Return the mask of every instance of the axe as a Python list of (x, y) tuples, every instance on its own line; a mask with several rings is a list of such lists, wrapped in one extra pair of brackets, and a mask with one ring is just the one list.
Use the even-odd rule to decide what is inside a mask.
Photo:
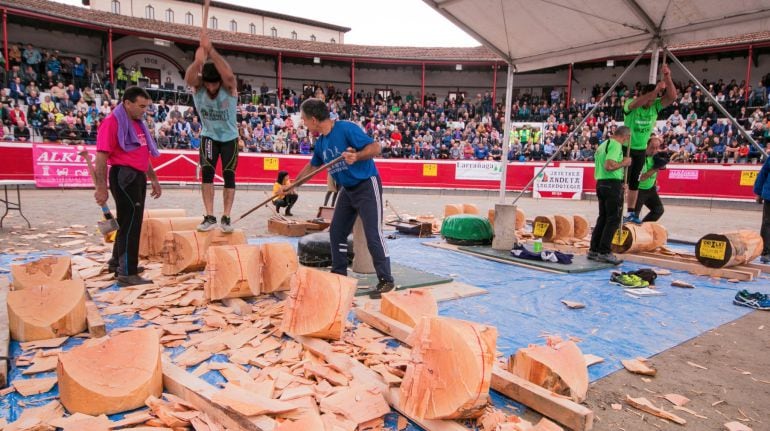
[[(104, 204), (101, 208), (104, 219), (98, 222), (97, 225), (100, 232), (105, 238), (105, 240), (114, 240), (114, 233), (118, 230), (119, 226), (117, 220), (116, 220), (108, 207)], [(95, 177), (95, 172), (93, 163), (87, 150), (84, 149), (77, 154), (86, 160), (89, 174), (91, 177), (92, 181), (96, 186)]]

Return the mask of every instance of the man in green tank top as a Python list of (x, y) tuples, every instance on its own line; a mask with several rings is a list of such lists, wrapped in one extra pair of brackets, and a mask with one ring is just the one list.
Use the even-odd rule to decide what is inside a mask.
[(222, 158), (222, 174), (224, 181), (224, 190), (223, 194), (224, 208), (220, 225), (225, 234), (233, 231), (230, 216), (235, 196), (235, 174), (239, 151), (237, 143), (238, 133), (236, 118), (237, 98), (237, 85), (236, 78), (230, 66), (214, 48), (205, 30), (201, 34), (201, 43), (195, 54), (195, 60), (186, 70), (185, 81), (193, 88), (193, 97), (202, 125), (200, 152), (199, 156), (202, 175), (202, 195), (205, 211), (203, 222), (197, 227), (198, 231), (207, 231), (216, 227), (218, 221), (214, 215), (214, 186), (213, 182), (218, 159)]

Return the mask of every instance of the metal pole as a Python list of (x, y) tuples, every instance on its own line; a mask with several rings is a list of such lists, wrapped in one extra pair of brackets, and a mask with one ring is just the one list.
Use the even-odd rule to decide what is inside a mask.
[(566, 97), (566, 107), (569, 108), (570, 106), (571, 100), (572, 86), (573, 68), (573, 64), (571, 63), (569, 64), (568, 73), (568, 79)]
[(593, 114), (612, 93), (616, 86), (620, 83), (630, 70), (634, 68), (638, 62), (651, 47), (656, 40), (657, 39), (652, 39), (649, 43), (617, 79), (606, 93), (601, 98), (594, 107), (590, 110), (579, 124), (568, 134), (563, 143), (559, 146), (535, 175), (524, 187), (516, 198), (514, 199), (513, 204), (517, 202), (534, 182), (542, 173), (545, 169), (553, 160), (560, 151), (562, 146), (570, 142), (570, 140), (575, 133), (581, 129), (583, 125)]
[(421, 79), (421, 101), (423, 108), (425, 105), (425, 63), (423, 62), (421, 68), (422, 66)]
[(279, 108), (281, 103), (282, 97), (282, 53), (279, 52), (277, 58), (277, 89), (278, 93), (276, 96), (276, 104)]
[[(748, 56), (746, 76), (745, 80), (744, 95), (744, 102), (748, 102), (749, 94), (748, 87), (750, 86), (751, 70), (752, 61), (753, 55), (753, 45), (749, 45)], [(749, 103), (745, 104), (748, 106)]]
[(351, 62), (351, 102), (350, 100), (351, 105), (354, 103), (355, 99), (355, 59), (352, 59)]
[(651, 58), (649, 77), (649, 84), (657, 84), (657, 77), (658, 65), (660, 49), (660, 44), (657, 42), (652, 53)]
[(492, 104), (493, 110), (494, 112), (494, 108), (496, 105), (496, 98), (497, 80), (497, 76), (498, 66), (496, 62), (493, 66), (493, 79), (492, 100)]
[[(738, 132), (749, 142), (754, 146), (767, 158), (767, 153), (736, 120), (714, 97), (706, 88), (702, 88), (703, 92), (707, 97), (717, 108), (724, 116), (730, 120)], [(697, 83), (699, 81), (680, 61), (668, 48), (664, 48), (668, 55), (688, 76), (690, 80)]]
[(502, 136), (503, 144), (501, 163), (501, 175), (499, 197), (500, 195), (500, 203), (505, 203), (505, 198), (507, 177), (508, 155), (510, 148), (511, 111), (512, 99), (512, 93), (514, 74), (514, 67), (510, 62), (508, 66), (506, 90), (503, 138)]
[(111, 27), (108, 31), (108, 51), (109, 61), (110, 83), (110, 87), (114, 94), (116, 84), (116, 80), (114, 74), (113, 48), (113, 33)]
[(2, 18), (3, 43), (3, 50), (5, 61), (5, 68), (6, 72), (9, 71), (9, 57), (8, 44), (7, 21), (7, 9), (3, 9)]

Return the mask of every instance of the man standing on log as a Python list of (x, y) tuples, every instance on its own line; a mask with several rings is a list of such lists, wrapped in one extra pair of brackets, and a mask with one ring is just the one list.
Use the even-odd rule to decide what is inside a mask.
[(596, 190), (599, 206), (599, 214), (592, 235), (587, 259), (618, 265), (623, 262), (611, 253), (611, 244), (613, 236), (616, 230), (620, 229), (623, 206), (623, 168), (631, 165), (632, 161), (630, 157), (623, 157), (622, 146), (629, 141), (631, 133), (629, 127), (620, 126), (612, 136), (598, 147), (595, 154), (595, 168)]
[(339, 193), (330, 228), (330, 241), (332, 248), (332, 272), (347, 276), (347, 237), (351, 232), (357, 216), (361, 218), (367, 243), (379, 281), (372, 296), (377, 297), (395, 287), (391, 271), (390, 260), (382, 231), (382, 185), (373, 158), (380, 154), (381, 148), (379, 143), (375, 142), (356, 124), (348, 121), (331, 121), (329, 109), (322, 100), (311, 98), (301, 104), (301, 117), (309, 132), (319, 134), (310, 163), (303, 168), (296, 178), (302, 178), (315, 168), (319, 167), (341, 155), (345, 159), (329, 167), (329, 172), (339, 187)]
[[(654, 128), (660, 111), (674, 102), (678, 93), (672, 81), (670, 69), (665, 63), (660, 70), (664, 79), (656, 84), (658, 85), (649, 84), (644, 87), (640, 96), (627, 100), (624, 106), (624, 125), (631, 128), (630, 149), (630, 155), (632, 163), (627, 173), (628, 177), (627, 205), (628, 215), (624, 218), (624, 222), (642, 224), (635, 210), (639, 186), (639, 178), (645, 162), (647, 144)], [(662, 98), (657, 97), (662, 90), (666, 91)]]
[(193, 90), (194, 103), (202, 123), (202, 129), (199, 159), (202, 172), (202, 196), (206, 214), (201, 224), (197, 227), (197, 231), (209, 231), (217, 226), (217, 220), (214, 214), (214, 198), (215, 194), (213, 181), (218, 158), (222, 158), (222, 174), (224, 181), (224, 190), (223, 194), (224, 208), (220, 223), (223, 233), (233, 233), (230, 216), (235, 196), (235, 174), (238, 158), (238, 132), (236, 118), (237, 96), (237, 82), (231, 67), (213, 47), (205, 29), (201, 32), (201, 43), (195, 54), (195, 60), (187, 69), (185, 79), (187, 83)]
[(658, 136), (654, 136), (649, 139), (647, 148), (645, 161), (640, 178), (639, 189), (636, 204), (634, 211), (637, 216), (641, 214), (641, 210), (643, 206), (647, 206), (651, 210), (644, 218), (641, 222), (654, 222), (660, 219), (664, 212), (664, 207), (657, 190), (658, 189), (656, 179), (659, 170), (664, 169), (669, 160), (668, 153), (658, 151), (662, 142)]
[(98, 130), (97, 141), (97, 151), (94, 176), (96, 190), (94, 196), (97, 204), (105, 206), (108, 198), (107, 173), (107, 165), (111, 166), (109, 173), (109, 188), (116, 203), (118, 230), (114, 244), (112, 256), (108, 263), (109, 271), (117, 273), (117, 282), (120, 287), (153, 283), (137, 274), (142, 271), (138, 264), (139, 243), (142, 225), (148, 177), (151, 182), (151, 197), (158, 199), (161, 195), (161, 187), (149, 157), (158, 157), (159, 153), (155, 142), (144, 121), (144, 115), (147, 108), (152, 102), (150, 96), (143, 88), (131, 87), (124, 92), (122, 101), (103, 122)]

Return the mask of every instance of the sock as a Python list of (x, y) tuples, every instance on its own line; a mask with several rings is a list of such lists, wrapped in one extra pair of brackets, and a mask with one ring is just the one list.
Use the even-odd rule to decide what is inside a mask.
[(628, 211), (628, 215), (629, 217), (633, 217), (635, 214), (635, 212), (633, 208), (629, 208)]

